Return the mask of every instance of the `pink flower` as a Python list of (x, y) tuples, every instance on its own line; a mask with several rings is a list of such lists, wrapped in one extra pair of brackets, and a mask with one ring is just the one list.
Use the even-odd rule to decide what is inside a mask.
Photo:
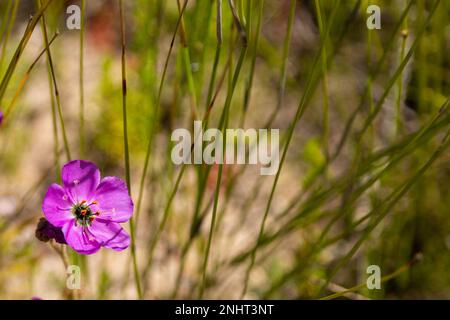
[(130, 242), (129, 236), (120, 224), (129, 220), (133, 212), (133, 204), (124, 181), (116, 177), (105, 177), (100, 181), (100, 173), (96, 165), (90, 162), (81, 160), (76, 160), (68, 163), (62, 168), (62, 178), (63, 186), (56, 184), (50, 185), (43, 201), (42, 209), (46, 218), (53, 226), (61, 228), (67, 244), (77, 252), (83, 254), (92, 254), (98, 251), (102, 246), (119, 251), (126, 249)]

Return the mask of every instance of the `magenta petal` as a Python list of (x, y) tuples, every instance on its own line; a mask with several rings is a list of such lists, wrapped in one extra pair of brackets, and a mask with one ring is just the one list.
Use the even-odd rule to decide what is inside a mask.
[(70, 220), (74, 219), (71, 213), (71, 208), (72, 204), (69, 199), (65, 191), (60, 185), (56, 184), (51, 184), (48, 189), (43, 202), (42, 209), (46, 219), (53, 225), (57, 227), (61, 227)]
[(97, 204), (93, 210), (100, 212), (100, 217), (104, 220), (108, 220), (116, 222), (125, 222), (129, 220), (133, 213), (133, 203), (131, 198), (129, 195), (127, 187), (124, 181), (116, 177), (105, 177), (98, 186), (96, 191), (95, 198)]
[(64, 187), (74, 203), (78, 203), (84, 200), (88, 201), (92, 200), (95, 190), (100, 182), (100, 173), (96, 165), (90, 162), (82, 160), (75, 160), (67, 163), (62, 169), (62, 179)]
[(96, 219), (89, 228), (89, 232), (100, 242), (102, 246), (113, 249), (119, 251), (126, 249), (130, 243), (130, 238), (126, 231), (119, 224), (114, 222), (106, 221), (100, 219)]
[(86, 227), (80, 226), (76, 226), (74, 221), (65, 224), (62, 228), (67, 243), (72, 249), (81, 254), (92, 254), (96, 252), (100, 249), (101, 245), (99, 243), (93, 236), (89, 234)]

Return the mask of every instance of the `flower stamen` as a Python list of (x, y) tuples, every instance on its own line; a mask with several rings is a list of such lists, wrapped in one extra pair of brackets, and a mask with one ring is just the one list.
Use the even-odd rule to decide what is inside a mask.
[(74, 215), (75, 221), (75, 225), (78, 226), (82, 226), (89, 227), (94, 220), (100, 213), (99, 211), (94, 212), (90, 207), (92, 205), (98, 203), (95, 201), (91, 202), (93, 203), (88, 204), (86, 200), (84, 200), (79, 203), (73, 206), (72, 209), (72, 214)]

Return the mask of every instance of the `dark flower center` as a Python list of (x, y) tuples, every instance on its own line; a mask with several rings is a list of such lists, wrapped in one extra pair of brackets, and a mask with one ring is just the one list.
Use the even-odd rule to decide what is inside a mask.
[(91, 208), (89, 207), (93, 204), (96, 204), (96, 202), (90, 203), (92, 204), (87, 204), (86, 201), (82, 201), (82, 202), (73, 206), (72, 211), (72, 212), (75, 217), (77, 226), (90, 226), (93, 221), (99, 213), (97, 212), (93, 212)]

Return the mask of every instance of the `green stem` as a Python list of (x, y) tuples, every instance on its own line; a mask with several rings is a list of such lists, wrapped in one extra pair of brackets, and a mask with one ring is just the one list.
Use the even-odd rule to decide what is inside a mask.
[[(367, 29), (367, 58), (368, 70), (371, 70), (372, 65), (373, 45), (373, 30), (369, 29)], [(374, 110), (373, 84), (373, 80), (371, 76), (369, 74), (367, 86), (369, 103), (369, 114), (373, 112)], [(372, 150), (374, 142), (374, 129), (373, 124), (371, 124), (369, 130), (369, 150)], [(369, 0), (368, 0), (368, 6), (370, 2)]]
[[(322, 53), (322, 66), (322, 78), (323, 100), (323, 122), (322, 126), (323, 130), (322, 140), (324, 152), (328, 160), (329, 149), (328, 147), (329, 141), (329, 101), (328, 78), (327, 54), (326, 43)], [(324, 30), (324, 23), (322, 15), (322, 11), (321, 6), (319, 0), (315, 0), (316, 13), (318, 21), (319, 29), (321, 36), (323, 36)]]
[[(57, 119), (57, 114), (56, 105), (53, 93), (54, 87), (53, 89), (53, 84), (50, 65), (49, 60), (47, 55), (46, 65), (48, 80), (49, 92), (49, 96), (51, 104), (51, 108), (52, 128), (54, 145), (53, 149), (56, 169), (55, 172), (56, 177), (56, 181), (61, 182), (60, 158), (59, 153), (60, 155), (59, 146), (58, 132)], [(41, 24), (41, 29), (43, 37), (44, 35), (44, 26), (45, 25)], [(39, 0), (35, 1), (39, 4)]]
[[(258, 49), (262, 23), (262, 18), (264, 10), (264, 0), (260, 0), (259, 3), (259, 9), (256, 26), (256, 31), (253, 44), (251, 54), (250, 52), (251, 58), (251, 62), (249, 76), (246, 88), (245, 87), (244, 104), (243, 113), (241, 123), (241, 127), (244, 124), (247, 111), (249, 107), (251, 98), (251, 94), (253, 85), (256, 63), (257, 53)], [(251, 29), (252, 16), (251, 12), (248, 13), (247, 30), (247, 35), (249, 39), (251, 36)]]
[(296, 5), (297, 0), (291, 0), (290, 7), (289, 16), (287, 24), (287, 28), (286, 35), (284, 39), (283, 52), (281, 67), (279, 87), (277, 101), (277, 106), (272, 112), (264, 127), (267, 128), (271, 127), (272, 124), (275, 119), (276, 115), (278, 114), (284, 103), (285, 90), (286, 86), (288, 58), (292, 39), (292, 34), (293, 26), (295, 21)]
[(59, 35), (56, 33), (49, 42), (47, 47), (43, 49), (33, 62), (29, 67), (23, 77), (19, 84), (19, 85), (8, 107), (5, 109), (4, 120), (5, 121), (9, 116), (16, 104), (18, 98), (30, 76), (33, 69), (39, 60), (44, 54), (48, 50), (48, 46), (50, 46), (56, 38)]
[[(398, 90), (397, 94), (396, 107), (395, 124), (396, 122), (396, 131), (395, 133), (397, 137), (401, 132), (402, 128), (402, 115), (401, 110), (402, 102), (401, 104), (402, 99), (403, 85), (403, 73), (400, 73), (397, 86)], [(404, 28), (402, 31), (402, 36), (401, 47), (399, 57), (399, 61), (403, 61), (405, 53), (407, 39), (408, 37), (408, 25), (407, 20), (406, 18), (404, 24)]]
[[(128, 137), (127, 120), (127, 94), (126, 71), (126, 53), (125, 30), (125, 20), (123, 4), (123, 0), (119, 0), (120, 19), (121, 37), (121, 43), (122, 85), (122, 103), (123, 123), (124, 145), (124, 157), (126, 181), (129, 192), (131, 196), (131, 184), (130, 170), (129, 149)], [(139, 299), (142, 299), (142, 293), (137, 260), (136, 247), (135, 232), (134, 221), (132, 217), (129, 222), (130, 226), (131, 246), (131, 252), (133, 263), (133, 270), (137, 294)]]
[(300, 101), (293, 121), (288, 129), (287, 138), (279, 165), (279, 167), (274, 180), (266, 207), (261, 223), (257, 239), (252, 251), (251, 257), (245, 276), (243, 289), (241, 295), (241, 299), (246, 295), (251, 272), (255, 262), (257, 250), (264, 232), (265, 225), (271, 206), (282, 168), (285, 161), (288, 149), (296, 126), (298, 122), (303, 115), (306, 107), (306, 103), (310, 94), (311, 88), (314, 82), (315, 68), (321, 56), (323, 51), (337, 12), (340, 3), (335, 1), (330, 20), (323, 37), (321, 40), (320, 48), (316, 56), (307, 80), (307, 85)]
[(381, 69), (384, 65), (388, 57), (390, 50), (398, 36), (398, 32), (402, 27), (405, 19), (415, 0), (410, 0), (407, 5), (402, 14), (399, 20), (396, 24), (392, 33), (383, 51), (382, 57), (378, 61), (374, 68), (370, 72), (369, 77), (370, 77), (365, 87), (364, 92), (356, 109), (352, 113), (349, 119), (346, 124), (342, 134), (339, 140), (338, 145), (335, 151), (330, 160), (330, 161), (334, 161), (340, 154), (351, 131), (351, 129), (359, 112), (363, 109), (367, 97), (369, 93), (368, 86), (369, 81), (375, 81), (381, 72)]
[(147, 148), (145, 157), (144, 162), (143, 171), (140, 180), (138, 199), (136, 209), (136, 220), (138, 220), (140, 214), (144, 190), (145, 186), (145, 182), (148, 174), (148, 169), (151, 152), (155, 133), (157, 129), (157, 123), (159, 115), (160, 104), (162, 92), (164, 85), (165, 79), (167, 74), (168, 66), (171, 54), (172, 53), (176, 37), (181, 21), (183, 15), (188, 3), (188, 0), (185, 0), (176, 24), (176, 26), (173, 34), (168, 53), (166, 57), (162, 75), (160, 82), (157, 96), (155, 106), (154, 121), (149, 124), (149, 132)]
[[(214, 231), (219, 197), (223, 167), (222, 161), (219, 165), (219, 168), (215, 191), (213, 209), (211, 220), (210, 229), (203, 263), (202, 280), (200, 287), (199, 294), (199, 299), (202, 299), (206, 284), (207, 274), (207, 268), (210, 250)], [(229, 111), (231, 103), (234, 93), (235, 89), (246, 53), (247, 47), (244, 42), (239, 58), (233, 77), (232, 84), (228, 91), (226, 100), (219, 127), (220, 132), (225, 132), (228, 125), (229, 117)], [(227, 140), (226, 133), (223, 137), (222, 156), (225, 157), (226, 142)], [(217, 136), (215, 142), (219, 139)]]
[[(8, 41), (10, 36), (16, 19), (18, 6), (19, 4), (19, 0), (15, 0), (14, 5), (12, 9), (11, 16), (2, 45), (2, 50), (0, 60), (0, 72), (1, 72), (6, 54), (6, 49)], [(5, 14), (9, 11), (7, 10), (6, 10)]]
[(80, 123), (79, 134), (79, 140), (80, 146), (79, 146), (81, 158), (85, 155), (85, 127), (84, 122), (85, 118), (84, 113), (85, 104), (84, 99), (84, 44), (85, 24), (86, 0), (81, 0), (81, 22), (80, 39), (79, 76), (80, 103), (79, 118)]
[[(416, 256), (413, 260), (402, 266), (393, 272), (387, 275), (380, 278), (380, 283), (383, 283), (388, 281), (396, 277), (402, 273), (406, 271), (415, 263), (421, 258)], [(348, 289), (320, 298), (320, 300), (331, 300), (345, 295), (348, 293), (354, 292), (367, 287), (367, 283), (365, 282), (358, 285)]]
[(184, 67), (184, 71), (186, 76), (188, 87), (191, 98), (191, 109), (192, 115), (194, 119), (198, 119), (198, 113), (196, 92), (195, 85), (192, 73), (191, 61), (188, 44), (183, 15), (181, 13), (182, 8), (179, 0), (177, 0), (178, 10), (181, 18), (180, 29), (180, 34), (182, 62)]
[[(67, 161), (71, 161), (72, 158), (65, 128), (65, 124), (63, 116), (61, 103), (60, 98), (54, 67), (50, 48), (49, 47), (49, 43), (48, 39), (46, 22), (44, 13), (42, 15), (42, 23), (43, 33), (45, 44), (47, 48), (47, 57), (49, 65), (53, 83), (53, 87), (56, 103), (62, 133), (65, 152), (66, 152)], [(41, 8), (43, 8), (41, 0), (39, 1)]]
[(2, 104), (3, 98), (10, 80), (21, 56), (32, 34), (35, 27), (43, 15), (44, 12), (48, 7), (52, 0), (48, 0), (43, 6), (41, 6), (34, 16), (30, 19), (24, 32), (24, 34), (10, 62), (3, 78), (0, 84), (0, 105)]
[[(177, 275), (175, 287), (172, 293), (172, 298), (175, 298), (178, 292), (184, 268), (186, 256), (194, 240), (199, 233), (200, 227), (205, 213), (200, 214), (201, 207), (203, 202), (208, 177), (212, 166), (207, 166), (203, 173), (200, 168), (199, 178), (199, 186), (197, 190), (197, 194), (194, 212), (191, 224), (189, 236), (187, 241), (183, 247), (181, 256), (181, 260)], [(208, 98), (209, 103), (206, 107), (206, 110), (203, 121), (203, 132), (208, 126), (209, 115), (225, 79), (230, 62), (230, 58), (227, 64), (220, 79), (215, 93), (213, 98), (213, 84), (215, 83), (216, 71), (220, 55), (220, 49), (222, 44), (221, 31), (221, 0), (219, 0), (218, 3), (218, 25), (217, 23), (218, 30), (217, 34), (218, 40), (213, 70), (208, 91)]]
[(372, 223), (369, 224), (360, 238), (353, 246), (347, 254), (341, 259), (337, 265), (331, 272), (327, 280), (321, 289), (320, 292), (324, 290), (332, 279), (342, 267), (344, 267), (350, 260), (375, 228), (386, 216), (398, 202), (415, 184), (419, 179), (443, 153), (448, 148), (449, 144), (448, 139), (450, 135), (450, 130), (448, 130), (437, 149), (433, 153), (426, 163), (416, 171), (414, 175), (397, 188), (382, 202), (385, 204), (372, 210), (369, 215), (372, 219)]

